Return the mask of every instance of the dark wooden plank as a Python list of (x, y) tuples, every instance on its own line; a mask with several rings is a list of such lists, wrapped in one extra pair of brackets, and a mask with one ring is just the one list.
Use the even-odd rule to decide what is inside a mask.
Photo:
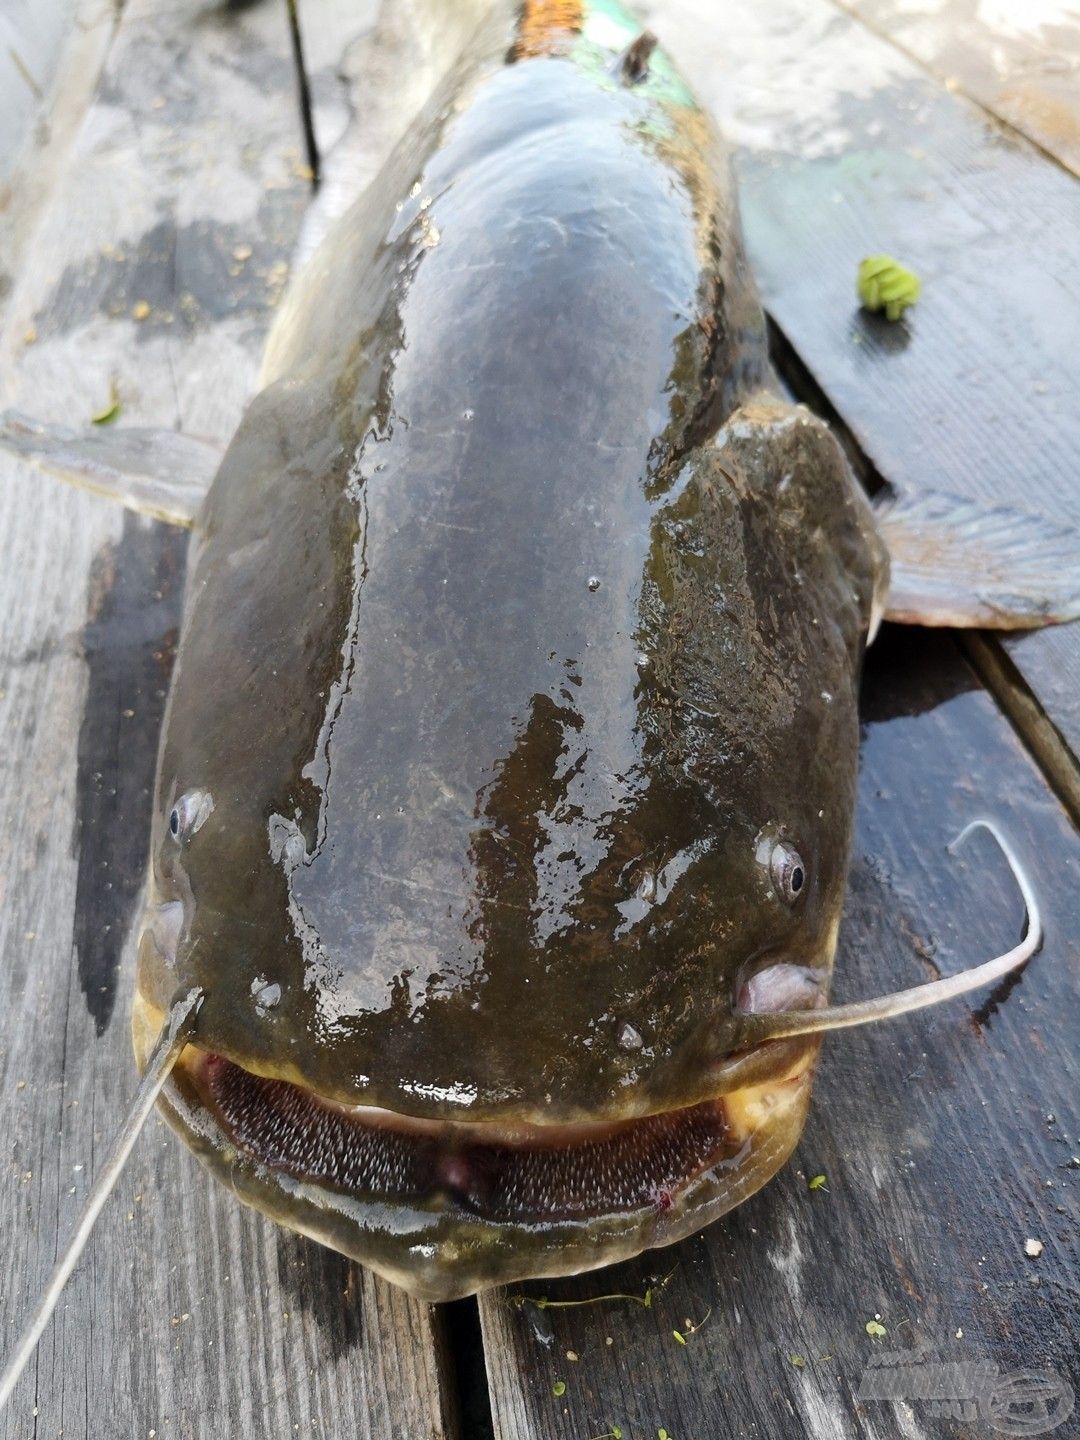
[[(754, 269), (770, 312), (874, 465), (887, 480), (910, 490), (931, 487), (1056, 515), (1080, 525), (1080, 414), (1074, 401), (1080, 389), (1080, 190), (1069, 175), (1015, 135), (1001, 131), (963, 97), (949, 93), (897, 50), (824, 0), (725, 0), (721, 19), (711, 0), (657, 0), (646, 14), (735, 145), (746, 233)], [(1065, 628), (1008, 642), (1016, 665), (1073, 751), (1080, 754), (1080, 627)], [(853, 291), (861, 257), (884, 250), (900, 256), (925, 279), (924, 297), (908, 322), (892, 326), (860, 311)]]
[[(944, 846), (971, 817), (994, 815), (1035, 870), (1046, 913), (1047, 946), (1020, 978), (984, 998), (826, 1040), (810, 1120), (792, 1163), (756, 1197), (691, 1241), (592, 1276), (523, 1288), (534, 1295), (573, 1300), (618, 1291), (637, 1293), (674, 1271), (649, 1310), (622, 1303), (542, 1312), (515, 1309), (502, 1291), (481, 1300), (496, 1436), (573, 1440), (621, 1431), (626, 1440), (655, 1437), (661, 1426), (676, 1440), (713, 1436), (828, 1440), (986, 1436), (985, 1416), (944, 1425), (909, 1387), (910, 1404), (855, 1398), (862, 1374), (876, 1354), (927, 1348), (936, 1363), (990, 1361), (1004, 1373), (1048, 1369), (1077, 1385), (1075, 1099), (1078, 1089), (1074, 971), (1080, 843), (1014, 735), (947, 637), (887, 630), (869, 667), (857, 836), (834, 993), (843, 1000), (917, 982), (1014, 942), (1022, 909), (993, 844), (975, 839), (962, 859), (948, 857)], [(681, 1346), (672, 1335), (707, 1315), (707, 1322)], [(875, 1342), (864, 1329), (877, 1315), (887, 1334)], [(827, 1188), (811, 1193), (807, 1180), (825, 1174)], [(1037, 1259), (1024, 1253), (1029, 1238), (1045, 1247)]]
[[(0, 1314), (5, 1352), (71, 1224), (96, 1162), (135, 1086), (128, 1022), (132, 969), (128, 937), (145, 857), (153, 760), (183, 577), (184, 538), (3, 460), (0, 481), (0, 1113), (8, 1158), (0, 1193)], [(180, 425), (198, 434), (228, 435), (251, 391), (261, 346), (308, 199), (283, 5), (184, 7), (161, 0), (132, 0), (125, 11), (98, 97), (82, 126), (61, 186), (29, 244), (0, 341), (3, 403), (78, 425), (103, 406), (116, 380), (126, 423)], [(279, 1230), (238, 1206), (155, 1119), (142, 1139), (28, 1371), (0, 1422), (0, 1435), (189, 1436), (446, 1436), (453, 1413), (437, 1316), (331, 1253)]]
[(969, 0), (839, 0), (847, 8), (928, 67), (951, 87), (964, 92), (1045, 150), (1075, 174), (1080, 174), (1080, 16), (1072, 5), (1051, 1), (990, 5)]

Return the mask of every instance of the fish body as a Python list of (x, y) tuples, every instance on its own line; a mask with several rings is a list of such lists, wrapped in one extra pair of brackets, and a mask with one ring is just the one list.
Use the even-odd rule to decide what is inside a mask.
[(314, 255), (268, 348), (263, 390), (241, 424), (195, 522), (184, 622), (162, 742), (134, 1027), (141, 1056), (179, 987), (203, 988), (196, 1036), (163, 1100), (172, 1122), (241, 1196), (433, 1299), (519, 1276), (586, 1268), (686, 1234), (756, 1189), (787, 1156), (805, 1119), (817, 1037), (739, 1049), (737, 999), (778, 969), (809, 978), (806, 1003), (824, 1002), (835, 947), (855, 799), (858, 669), (888, 565), (869, 510), (825, 427), (772, 394), (762, 313), (743, 253), (729, 171), (709, 123), (660, 52), (633, 78), (624, 58), (636, 30), (607, 4), (530, 28), (496, 15), (375, 182)]
[[(263, 381), (195, 518), (184, 619), (162, 740), (134, 1016), (136, 1053), (144, 1064), (176, 995), (202, 993), (195, 1026), (160, 1103), (185, 1140), (241, 1198), (429, 1299), (450, 1299), (502, 1281), (588, 1269), (688, 1235), (754, 1192), (786, 1161), (804, 1124), (820, 1036), (797, 1033), (799, 1013), (826, 1006), (844, 890), (855, 798), (860, 662), (885, 607), (890, 565), (882, 530), (825, 425), (778, 396), (725, 158), (707, 119), (660, 50), (613, 4), (535, 4), (495, 12), (370, 187), (308, 262), (268, 346)], [(778, 1039), (747, 1023), (783, 1011)]]

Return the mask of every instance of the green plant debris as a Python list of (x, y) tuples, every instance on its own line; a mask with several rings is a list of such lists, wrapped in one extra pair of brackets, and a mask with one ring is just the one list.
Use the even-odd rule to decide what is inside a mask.
[(827, 1177), (823, 1174), (817, 1174), (810, 1178), (808, 1182), (808, 1189), (811, 1191), (825, 1190)]
[(681, 1345), (686, 1345), (687, 1339), (701, 1329), (710, 1317), (712, 1313), (712, 1307), (710, 1307), (705, 1314), (700, 1322), (694, 1323), (688, 1316), (685, 1320), (683, 1332), (675, 1328), (672, 1332), (674, 1339)]
[(788, 1358), (792, 1366), (798, 1369), (804, 1369), (806, 1362), (804, 1357), (795, 1353), (791, 1353)]
[(887, 254), (864, 258), (859, 265), (857, 279), (857, 294), (862, 306), (873, 312), (883, 311), (889, 321), (898, 321), (906, 310), (917, 302), (921, 293), (921, 283), (915, 273)]
[(887, 1334), (886, 1328), (877, 1320), (870, 1320), (865, 1324), (866, 1333), (875, 1339), (883, 1337)]
[(612, 1425), (610, 1430), (599, 1436), (590, 1437), (590, 1440), (623, 1440), (623, 1430), (617, 1425)]
[(552, 1394), (557, 1398), (562, 1397), (566, 1391), (566, 1383), (560, 1379), (555, 1381), (552, 1387)]
[(508, 1301), (515, 1309), (520, 1309), (527, 1305), (540, 1309), (575, 1308), (616, 1301), (624, 1301), (636, 1304), (646, 1309), (651, 1308), (654, 1296), (666, 1287), (675, 1273), (674, 1269), (655, 1285), (646, 1289), (643, 1295), (637, 1295), (626, 1293), (613, 1293), (577, 1300), (553, 1300), (545, 1296), (535, 1297), (519, 1293), (508, 1297)]
[(98, 426), (110, 425), (117, 419), (121, 412), (121, 402), (115, 379), (110, 384), (109, 400), (106, 406), (91, 416), (91, 424)]
[(657, 1440), (673, 1440), (673, 1437), (669, 1435), (669, 1432), (663, 1427), (659, 1427), (657, 1433)]

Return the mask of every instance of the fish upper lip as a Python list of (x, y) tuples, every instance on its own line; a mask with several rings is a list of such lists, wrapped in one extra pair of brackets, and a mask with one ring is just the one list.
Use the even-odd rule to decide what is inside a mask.
[[(292, 1067), (282, 1072), (224, 1051), (214, 1051), (194, 1040), (188, 1049), (202, 1056), (214, 1056), (263, 1079), (292, 1084), (321, 1103), (355, 1119), (390, 1125), (417, 1133), (443, 1134), (450, 1132), (488, 1144), (501, 1134), (520, 1132), (521, 1142), (542, 1141), (551, 1144), (557, 1132), (583, 1137), (722, 1098), (733, 1091), (768, 1082), (818, 1050), (822, 1037), (810, 1035), (757, 1042), (700, 1065), (694, 1085), (655, 1093), (642, 1089), (620, 1106), (618, 1096), (609, 1104), (569, 1110), (545, 1097), (542, 1101), (516, 1098), (495, 1104), (483, 1103), (473, 1106), (409, 1108), (392, 1103), (400, 1089), (387, 1104), (388, 1091), (384, 1089), (377, 1100), (365, 1086), (352, 1095), (329, 1094), (309, 1082), (302, 1072)], [(409, 1088), (409, 1098), (420, 1092), (420, 1086)]]
[(227, 1065), (265, 1084), (287, 1085), (327, 1111), (357, 1124), (455, 1143), (517, 1147), (568, 1147), (614, 1135), (650, 1119), (675, 1114), (702, 1105), (721, 1102), (730, 1093), (771, 1082), (805, 1063), (810, 1065), (820, 1044), (820, 1036), (799, 1036), (781, 1040), (762, 1042), (730, 1055), (709, 1070), (712, 1083), (702, 1087), (702, 1093), (690, 1099), (617, 1114), (575, 1118), (548, 1114), (534, 1120), (532, 1110), (523, 1115), (513, 1109), (477, 1120), (451, 1115), (420, 1115), (363, 1100), (345, 1101), (326, 1095), (301, 1080), (266, 1075), (226, 1056), (213, 1053), (193, 1042), (186, 1049), (178, 1068), (192, 1074), (206, 1073), (216, 1066)]

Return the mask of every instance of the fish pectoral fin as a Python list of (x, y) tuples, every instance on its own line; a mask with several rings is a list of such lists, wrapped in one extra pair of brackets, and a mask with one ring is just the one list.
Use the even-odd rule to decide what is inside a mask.
[(928, 492), (918, 495), (891, 496), (874, 507), (878, 529), (888, 548), (891, 571), (885, 618), (900, 623), (969, 628), (1024, 629), (1080, 619), (1080, 535), (1069, 527), (1007, 507), (995, 507), (949, 494)]
[(173, 524), (190, 526), (221, 460), (223, 448), (216, 443), (168, 430), (127, 428), (79, 430), (39, 422), (10, 409), (0, 414), (0, 448), (16, 455), (40, 469), (94, 493), (113, 499), (133, 510)]

